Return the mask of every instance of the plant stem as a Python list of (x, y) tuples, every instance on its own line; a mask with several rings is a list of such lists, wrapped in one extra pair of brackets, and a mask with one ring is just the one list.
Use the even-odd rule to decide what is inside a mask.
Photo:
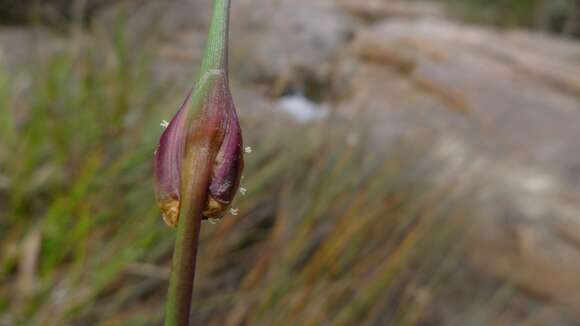
[[(184, 188), (182, 204), (177, 230), (171, 275), (166, 309), (165, 326), (185, 326), (189, 325), (190, 310), (193, 291), (197, 251), (201, 226), (202, 214), (207, 197), (207, 190), (209, 185), (210, 167), (210, 153), (206, 151), (195, 151), (196, 155), (192, 157), (193, 163), (192, 168), (183, 170), (182, 180), (191, 180)], [(185, 162), (192, 162), (187, 157)]]
[(228, 50), (229, 28), (229, 20), (230, 0), (214, 0), (213, 5), (212, 17), (208, 34), (207, 44), (202, 61), (200, 73), (201, 77), (210, 70), (223, 70), (227, 75), (228, 71)]
[[(219, 125), (215, 124), (216, 120), (208, 116), (197, 121), (189, 109), (188, 125), (192, 125), (186, 144), (188, 149), (183, 160), (183, 166), (181, 174), (181, 202), (168, 296), (165, 319), (165, 326), (187, 326), (189, 321), (194, 281), (196, 260), (203, 209), (207, 200), (209, 183), (216, 151), (216, 141), (219, 137)], [(191, 108), (202, 109), (206, 103), (208, 89), (214, 86), (211, 81), (202, 78), (212, 70), (218, 70), (224, 73), (227, 81), (227, 75), (228, 53), (227, 49), (228, 37), (230, 0), (214, 0), (212, 19), (209, 31), (206, 49), (203, 58), (200, 79), (193, 94)]]

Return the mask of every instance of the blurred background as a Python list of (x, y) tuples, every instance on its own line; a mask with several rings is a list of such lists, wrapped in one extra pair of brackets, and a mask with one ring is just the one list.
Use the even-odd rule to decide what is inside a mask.
[[(247, 154), (243, 187), (248, 190), (233, 205), (239, 212), (215, 224), (203, 223), (192, 317), (196, 325), (579, 325), (580, 317), (580, 0), (443, 0), (439, 1), (353, 0), (233, 0), (231, 54), (232, 88), (251, 155)], [(0, 0), (0, 325), (161, 325), (175, 231), (164, 225), (152, 194), (152, 154), (162, 130), (161, 121), (170, 119), (196, 78), (211, 10), (211, 0)]]

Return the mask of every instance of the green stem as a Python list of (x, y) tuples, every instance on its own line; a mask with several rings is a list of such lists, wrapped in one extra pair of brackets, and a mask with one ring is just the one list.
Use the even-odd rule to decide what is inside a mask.
[[(165, 326), (188, 326), (189, 320), (195, 273), (197, 251), (201, 226), (202, 214), (207, 197), (207, 191), (209, 184), (209, 178), (211, 171), (210, 156), (208, 151), (195, 151), (198, 155), (191, 155), (193, 160), (192, 169), (185, 169), (182, 176), (182, 180), (190, 180), (185, 188), (180, 214), (177, 230), (171, 275), (166, 309)], [(185, 159), (184, 162), (191, 162), (191, 159)]]
[(228, 54), (229, 20), (230, 0), (214, 0), (213, 5), (213, 12), (209, 30), (206, 48), (203, 58), (200, 74), (200, 78), (202, 76), (211, 70), (223, 70), (227, 75), (228, 67)]

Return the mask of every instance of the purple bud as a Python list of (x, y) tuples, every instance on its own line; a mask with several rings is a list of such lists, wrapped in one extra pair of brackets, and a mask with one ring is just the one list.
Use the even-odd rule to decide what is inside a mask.
[[(204, 200), (205, 204), (202, 214), (204, 218), (220, 218), (231, 203), (239, 187), (243, 165), (243, 147), (241, 130), (228, 83), (228, 37), (230, 0), (216, 0), (200, 74), (195, 90), (188, 95), (182, 106), (161, 137), (155, 156), (155, 186), (157, 200), (163, 212), (165, 221), (171, 226), (177, 226), (182, 203), (199, 203)], [(198, 193), (207, 193), (207, 198), (182, 198), (197, 184), (204, 188), (209, 180), (208, 189), (195, 188)], [(200, 110), (193, 113), (193, 109)]]
[(224, 128), (225, 130), (224, 137), (215, 159), (209, 190), (209, 201), (203, 213), (207, 218), (221, 218), (238, 191), (243, 167), (243, 144), (241, 130), (234, 105), (228, 90), (226, 93), (225, 109), (226, 115)]
[[(215, 155), (211, 172), (208, 196), (203, 213), (203, 219), (214, 219), (222, 217), (238, 191), (243, 167), (243, 144), (241, 130), (232, 97), (229, 91), (226, 78), (222, 76), (214, 80), (199, 117), (194, 122), (205, 118), (205, 121), (213, 121), (209, 124), (217, 129), (219, 138), (214, 149)], [(195, 131), (190, 129), (201, 126), (195, 123), (188, 123), (188, 113), (191, 94), (190, 93), (161, 137), (159, 145), (155, 154), (155, 181), (156, 197), (163, 214), (164, 222), (175, 228), (179, 219), (179, 212), (182, 198), (180, 194), (181, 180), (181, 172), (188, 149), (187, 144), (188, 135)]]
[(178, 219), (180, 203), (180, 186), (181, 170), (184, 152), (185, 142), (187, 131), (187, 108), (191, 95), (190, 91), (180, 108), (161, 136), (159, 144), (155, 152), (154, 168), (155, 180), (155, 192), (157, 201), (162, 211), (164, 221), (172, 227), (176, 227)]

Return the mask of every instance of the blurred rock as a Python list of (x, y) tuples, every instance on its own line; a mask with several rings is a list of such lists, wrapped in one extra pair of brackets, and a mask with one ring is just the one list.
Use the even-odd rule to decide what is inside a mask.
[[(355, 52), (364, 65), (372, 64), (388, 67), (399, 72), (399, 77), (407, 80), (414, 85), (414, 93), (427, 94), (436, 99), (449, 111), (453, 111), (469, 120), (469, 134), (499, 158), (519, 159), (527, 164), (537, 164), (568, 180), (569, 185), (580, 189), (580, 129), (580, 101), (577, 95), (580, 90), (580, 45), (569, 43), (552, 46), (556, 41), (537, 38), (533, 43), (518, 34), (507, 34), (479, 29), (437, 20), (424, 20), (417, 22), (406, 20), (389, 20), (364, 30), (358, 34), (353, 46)], [(365, 84), (362, 75), (360, 81), (352, 84), (354, 88), (363, 92), (369, 87), (375, 87), (382, 84), (375, 81), (370, 85)], [(392, 96), (391, 101), (401, 102), (405, 106), (406, 98)], [(436, 114), (434, 119), (445, 120), (445, 115)], [(392, 78), (384, 74), (387, 83)], [(393, 107), (402, 107), (398, 102)], [(549, 53), (544, 49), (554, 49)]]
[(254, 0), (241, 2), (238, 14), (233, 16), (232, 39), (232, 64), (238, 75), (245, 80), (263, 82), (275, 82), (273, 93), (281, 94), (288, 88), (298, 91), (307, 92), (308, 83), (323, 83), (329, 79), (333, 63), (345, 47), (354, 27), (352, 19), (339, 9), (325, 1), (303, 1), (287, 0), (281, 1)]
[(432, 148), (431, 156), (446, 163), (447, 174), (439, 177), (448, 180), (462, 179), (474, 187), (478, 204), (473, 209), (475, 220), (469, 221), (472, 227), (469, 233), (470, 251), (469, 260), (477, 270), (497, 277), (512, 283), (522, 296), (534, 298), (543, 301), (546, 308), (561, 310), (575, 319), (579, 319), (580, 303), (580, 284), (576, 281), (580, 266), (580, 196), (565, 186), (548, 171), (533, 165), (524, 165), (520, 162), (497, 158), (495, 154), (483, 151), (459, 138), (450, 138), (440, 137)]
[(580, 204), (580, 197), (562, 194), (557, 184), (551, 183), (549, 177), (535, 171), (517, 171), (512, 168), (505, 170), (499, 169), (496, 164), (489, 164), (493, 169), (488, 170), (494, 183), (486, 187), (487, 191), (481, 201), (482, 205), (481, 210), (485, 217), (476, 222), (478, 232), (474, 234), (473, 262), (482, 270), (510, 280), (527, 292), (539, 297), (565, 305), (577, 313), (580, 309), (580, 284), (577, 279), (580, 268)]
[(447, 165), (450, 177), (456, 178), (458, 173), (475, 174), (471, 178), (480, 190), (480, 219), (475, 222), (472, 262), (481, 270), (513, 282), (527, 293), (564, 305), (569, 311), (580, 311), (580, 284), (577, 280), (580, 273), (580, 173), (580, 64), (580, 45), (522, 32), (501, 32), (466, 26), (439, 20), (427, 19), (416, 21), (404, 19), (391, 19), (360, 30), (351, 47), (359, 63), (348, 62), (343, 65), (349, 68), (343, 77), (351, 76), (350, 98), (339, 105), (340, 112), (349, 116), (361, 110), (370, 110), (374, 118), (383, 122), (377, 130), (377, 138), (384, 141), (401, 135), (433, 144), (433, 149)]
[(369, 0), (365, 1), (355, 0), (337, 0), (338, 5), (354, 15), (370, 20), (377, 20), (390, 17), (421, 18), (430, 17), (443, 17), (445, 14), (441, 7), (435, 3), (431, 2), (422, 1), (401, 1), (379, 0)]
[[(234, 74), (244, 81), (267, 83), (275, 94), (281, 94), (289, 90), (293, 92), (307, 92), (307, 88), (313, 88), (329, 80), (333, 62), (345, 47), (354, 30), (354, 22), (352, 18), (334, 5), (330, 5), (325, 1), (292, 1), (246, 0), (233, 2), (232, 29), (231, 63)], [(198, 41), (200, 35), (205, 38), (205, 28), (211, 12), (210, 3), (188, 0), (180, 0), (166, 6), (161, 25), (174, 26), (174, 28), (168, 28), (167, 41), (162, 54), (169, 54), (172, 60), (185, 61), (191, 64), (192, 59), (199, 61), (201, 45)], [(140, 18), (145, 22), (151, 20)]]

